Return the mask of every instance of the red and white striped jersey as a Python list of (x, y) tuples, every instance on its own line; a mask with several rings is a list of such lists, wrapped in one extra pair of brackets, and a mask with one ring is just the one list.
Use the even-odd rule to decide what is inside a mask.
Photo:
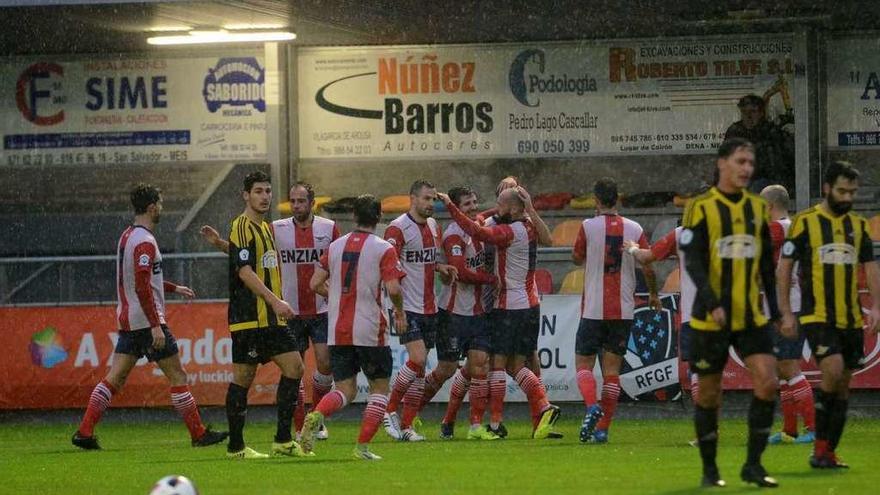
[(134, 225), (127, 228), (119, 239), (117, 253), (117, 294), (118, 298), (117, 313), (118, 329), (125, 331), (143, 329), (165, 324), (165, 299), (164, 294), (165, 286), (161, 266), (162, 258), (153, 234), (143, 226)]
[(346, 345), (379, 347), (388, 345), (386, 335), (387, 322), (381, 301), (381, 282), (400, 278), (405, 276), (394, 248), (389, 243), (370, 233), (355, 231), (332, 242), (320, 260), (321, 267), (329, 273), (328, 312), (328, 345)]
[(498, 287), (496, 293), (495, 308), (506, 310), (526, 309), (536, 307), (540, 304), (535, 279), (535, 272), (537, 261), (537, 235), (533, 225), (529, 219), (515, 221), (509, 224), (501, 224), (490, 226), (482, 226), (462, 213), (453, 203), (447, 206), (452, 217), (463, 231), (479, 241), (495, 246), (495, 259), (494, 270), (498, 280)]
[(680, 238), (683, 227), (678, 227), (670, 232), (660, 240), (650, 247), (655, 260), (661, 260), (666, 259), (675, 254), (678, 259), (680, 278), (680, 313), (681, 323), (685, 323), (689, 322), (696, 293), (696, 288), (685, 267), (685, 253), (680, 248)]
[(327, 299), (313, 292), (309, 284), (317, 264), (331, 242), (339, 237), (339, 231), (335, 221), (315, 215), (310, 225), (299, 226), (292, 217), (274, 221), (272, 225), (276, 248), (281, 261), (282, 298), (290, 305), (297, 317), (312, 317), (327, 312)]
[(615, 214), (605, 214), (584, 220), (575, 243), (574, 250), (575, 255), (584, 258), (584, 291), (582, 297), (582, 318), (597, 320), (633, 320), (634, 306), (634, 295), (636, 284), (635, 268), (636, 262), (632, 256), (623, 251), (624, 240), (636, 241), (643, 249), (648, 249), (649, 245), (640, 225), (634, 221)]
[(437, 249), (440, 243), (441, 235), (439, 224), (432, 218), (428, 218), (426, 223), (422, 224), (418, 223), (406, 212), (391, 222), (385, 232), (384, 238), (395, 247), (406, 277), (401, 281), (404, 301), (404, 310), (418, 314), (432, 315), (437, 312), (434, 290), (434, 272), (436, 261)]
[[(787, 217), (770, 222), (769, 226), (772, 245), (773, 247), (773, 256), (774, 264), (777, 264), (781, 258), (781, 251), (791, 225), (791, 219)], [(797, 261), (792, 270), (792, 278), (790, 292), (790, 303), (792, 312), (796, 313), (801, 310), (801, 292), (798, 275), (799, 271)], [(765, 314), (769, 314), (769, 309), (764, 300)]]
[(483, 292), (492, 290), (495, 277), (491, 274), (485, 271), (485, 261), (484, 246), (482, 242), (473, 239), (456, 224), (452, 223), (444, 230), (442, 243), (447, 263), (455, 267), (458, 271), (458, 280), (450, 285), (443, 285), (440, 296), (440, 307), (446, 311), (461, 316), (473, 316), (480, 315), (485, 312), (483, 304)]

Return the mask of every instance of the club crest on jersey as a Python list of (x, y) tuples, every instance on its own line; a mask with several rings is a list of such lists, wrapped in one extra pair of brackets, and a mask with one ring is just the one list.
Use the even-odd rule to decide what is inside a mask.
[(435, 263), (436, 255), (436, 248), (425, 248), (427, 249), (409, 250), (404, 250), (404, 260), (406, 263), (419, 264), (426, 264)]
[(635, 309), (633, 316), (633, 323), (626, 345), (626, 351), (620, 375), (621, 387), (630, 397), (637, 399), (644, 394), (657, 393), (662, 389), (666, 389), (666, 393), (674, 394), (679, 392), (678, 368), (676, 336), (674, 330), (673, 313), (668, 307), (675, 307), (674, 301), (670, 296), (664, 299), (664, 309), (658, 312), (646, 306)]
[(718, 256), (723, 259), (740, 259), (755, 258), (757, 254), (757, 243), (754, 236), (745, 234), (736, 234), (723, 237), (715, 242), (715, 246)]
[(151, 262), (150, 258), (147, 254), (143, 254), (139, 257), (138, 261), (138, 265), (143, 267), (150, 266)]
[(250, 258), (250, 254), (248, 250), (244, 249), (240, 251), (239, 252), (239, 257), (241, 261), (247, 262)]
[(320, 257), (324, 254), (324, 249), (306, 248), (301, 249), (285, 250), (279, 250), (282, 264), (314, 264), (320, 262)]
[(832, 243), (821, 246), (818, 251), (820, 261), (822, 264), (839, 265), (854, 265), (857, 261), (856, 251), (854, 246), (844, 243)]
[(462, 256), (463, 252), (462, 246), (458, 245), (454, 245), (452, 248), (452, 255), (455, 256)]
[(795, 246), (793, 242), (791, 241), (786, 241), (783, 247), (782, 251), (784, 256), (791, 256), (794, 254), (795, 250)]
[(275, 268), (278, 266), (277, 257), (275, 251), (268, 251), (262, 256), (261, 263), (264, 268)]

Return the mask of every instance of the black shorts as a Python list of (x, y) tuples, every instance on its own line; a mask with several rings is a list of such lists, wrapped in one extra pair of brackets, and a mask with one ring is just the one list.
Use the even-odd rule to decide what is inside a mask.
[(438, 318), (437, 315), (425, 315), (407, 311), (405, 313), (407, 321), (407, 331), (399, 336), (399, 343), (403, 345), (419, 340), (423, 340), (427, 350), (434, 348), (437, 337)]
[(128, 331), (122, 330), (118, 331), (118, 338), (114, 352), (120, 354), (131, 355), (140, 358), (146, 356), (149, 361), (153, 362), (162, 360), (175, 355), (179, 352), (176, 340), (166, 325), (161, 325), (165, 338), (165, 345), (162, 349), (158, 350), (153, 349), (151, 328), (147, 328)]
[(854, 329), (839, 329), (831, 325), (819, 323), (817, 324), (804, 324), (803, 329), (810, 346), (813, 355), (818, 363), (824, 358), (834, 354), (841, 354), (844, 361), (845, 368), (849, 370), (861, 369), (864, 364), (864, 330), (860, 328)]
[(537, 344), (540, 327), (540, 307), (515, 310), (494, 309), (491, 314), (489, 337), (491, 352), (496, 355), (511, 356), (531, 356), (537, 349)]
[(334, 381), (339, 382), (356, 376), (361, 370), (369, 380), (382, 379), (389, 379), (391, 375), (393, 366), (391, 350), (388, 346), (375, 347), (365, 346), (329, 346), (331, 368)]
[(797, 336), (793, 339), (789, 339), (785, 337), (777, 330), (773, 332), (773, 349), (775, 357), (779, 360), (800, 360), (803, 355), (803, 350), (806, 338), (804, 331), (798, 323), (796, 325)]
[(264, 364), (270, 361), (272, 357), (289, 352), (299, 352), (299, 344), (291, 329), (286, 326), (242, 330), (231, 332), (232, 340), (232, 362), (238, 364)]
[(621, 356), (625, 355), (628, 341), (634, 320), (595, 320), (582, 318), (577, 331), (575, 349), (576, 355), (588, 356), (598, 354), (602, 350)]
[(455, 322), (450, 318), (455, 316), (441, 309), (437, 314), (437, 331), (435, 344), (439, 361), (456, 362), (461, 359), (462, 351), (458, 334), (460, 330)]
[(689, 361), (691, 353), (692, 343), (694, 330), (690, 326), (689, 322), (684, 322), (681, 324), (680, 335), (680, 343), (679, 354), (680, 360), (685, 362)]
[(458, 343), (462, 354), (466, 356), (469, 351), (480, 351), (490, 353), (491, 349), (489, 338), (488, 320), (486, 315), (466, 316), (450, 314), (450, 325), (455, 328), (458, 335)]
[(761, 327), (749, 328), (734, 332), (728, 330), (710, 331), (701, 331), (694, 328), (690, 360), (690, 368), (692, 372), (701, 375), (715, 374), (722, 373), (728, 359), (730, 345), (734, 348), (740, 357), (744, 359), (753, 354), (773, 354), (773, 329), (769, 324)]
[(326, 344), (328, 337), (328, 318), (326, 313), (320, 314), (313, 318), (296, 318), (287, 320), (288, 326), (297, 340), (298, 344), (298, 351), (305, 352), (309, 347), (309, 341), (315, 344)]

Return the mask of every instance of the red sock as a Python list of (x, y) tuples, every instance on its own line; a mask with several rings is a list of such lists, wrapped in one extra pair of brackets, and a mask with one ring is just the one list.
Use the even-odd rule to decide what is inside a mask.
[(792, 389), (786, 380), (780, 380), (780, 399), (783, 424), (782, 431), (791, 436), (797, 436), (797, 411)]
[(395, 378), (391, 395), (388, 401), (388, 407), (387, 412), (391, 413), (396, 412), (404, 396), (419, 373), (423, 373), (423, 368), (409, 360), (400, 368)]
[(385, 395), (379, 394), (370, 394), (368, 398), (368, 402), (364, 411), (358, 440), (358, 444), (366, 444), (370, 442), (374, 436), (378, 428), (381, 423), (388, 404), (388, 399)]
[(549, 404), (547, 400), (544, 388), (540, 381), (529, 368), (523, 367), (517, 373), (515, 380), (526, 395), (529, 403), (529, 404), (534, 425), (539, 418), (541, 413)]
[(416, 378), (412, 383), (406, 393), (403, 400), (403, 413), (401, 417), (401, 428), (404, 430), (411, 428), (414, 420), (420, 410), (425, 389), (425, 377), (422, 375)]
[(588, 408), (596, 404), (597, 400), (596, 389), (596, 381), (594, 376), (592, 370), (585, 368), (579, 368), (576, 375), (577, 379), (577, 384), (584, 401), (586, 407)]
[(314, 371), (312, 379), (313, 383), (312, 392), (312, 404), (318, 404), (324, 396), (332, 390), (333, 379), (331, 375), (325, 375), (317, 371)]
[(603, 377), (603, 383), (601, 405), (604, 414), (597, 425), (597, 429), (603, 430), (607, 430), (610, 426), (618, 401), (620, 391), (619, 380), (619, 376), (613, 375)]
[[(299, 388), (297, 404), (293, 416), (295, 432), (301, 431), (304, 423), (305, 413), (305, 394), (303, 381), (300, 381), (300, 388)], [(317, 404), (321, 401), (313, 399), (313, 404)]]
[(696, 373), (692, 373), (690, 377), (691, 389), (691, 395), (693, 403), (698, 403), (699, 393), (699, 377)]
[(808, 431), (815, 431), (815, 413), (813, 393), (812, 388), (802, 373), (796, 377), (789, 381), (793, 398), (798, 414), (803, 418), (804, 426)]
[[(450, 392), (450, 396), (443, 422), (447, 424), (455, 423), (457, 416), (459, 410), (470, 385), (470, 381), (466, 377), (466, 372), (462, 367), (456, 371), (453, 377)], [(470, 400), (473, 402), (473, 395)]]
[(489, 399), (489, 384), (486, 375), (477, 375), (472, 378), (470, 390), (470, 425), (481, 425)]
[(93, 436), (94, 428), (100, 420), (103, 413), (109, 405), (115, 390), (111, 384), (104, 379), (96, 385), (91, 394), (87, 408), (78, 430), (81, 435), (87, 437)]
[(171, 397), (172, 403), (175, 409), (182, 417), (190, 433), (191, 438), (194, 440), (201, 438), (205, 431), (205, 427), (201, 420), (199, 412), (195, 401), (187, 385), (171, 386)]
[(824, 456), (829, 453), (828, 444), (828, 440), (816, 439), (814, 447), (814, 454), (816, 457), (820, 457)]
[(321, 413), (325, 418), (330, 416), (334, 413), (343, 408), (347, 403), (347, 399), (341, 391), (337, 390), (333, 390), (325, 396), (317, 406), (315, 410)]
[(506, 372), (502, 369), (493, 369), (489, 376), (489, 395), (490, 423), (495, 428), (503, 419), (503, 408), (506, 391)]
[(419, 409), (420, 412), (435, 396), (445, 382), (446, 381), (441, 381), (437, 374), (433, 371), (425, 377), (425, 386)]

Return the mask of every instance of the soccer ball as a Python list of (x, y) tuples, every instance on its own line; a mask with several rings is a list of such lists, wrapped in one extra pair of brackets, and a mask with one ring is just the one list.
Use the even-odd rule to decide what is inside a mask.
[(171, 475), (163, 478), (156, 482), (149, 495), (198, 495), (198, 491), (193, 483), (187, 477), (176, 475)]

